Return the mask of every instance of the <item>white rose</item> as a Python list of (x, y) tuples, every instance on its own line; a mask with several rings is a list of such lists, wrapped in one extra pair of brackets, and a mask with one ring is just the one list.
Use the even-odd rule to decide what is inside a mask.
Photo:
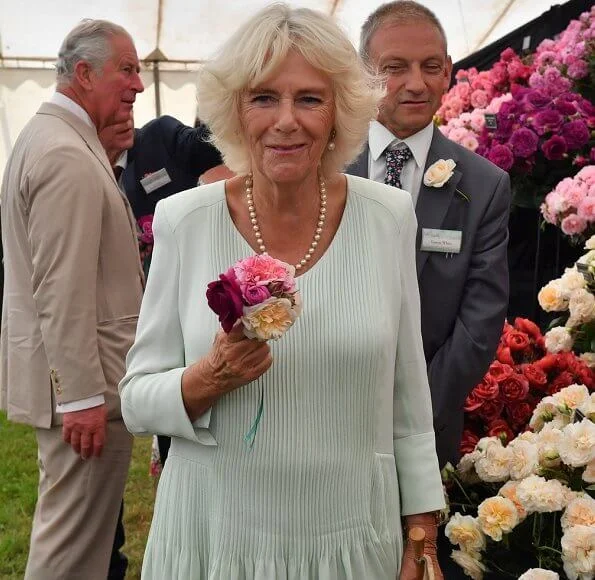
[(574, 467), (586, 466), (587, 464), (595, 459), (595, 424), (588, 419), (584, 418), (580, 423), (574, 423), (566, 426), (563, 430), (563, 437), (559, 446), (559, 451), (560, 457), (565, 464)]
[(542, 477), (533, 475), (519, 482), (516, 492), (519, 501), (528, 514), (535, 512), (550, 512), (559, 511), (565, 507), (574, 497), (571, 490), (559, 481), (554, 479), (547, 481)]
[(517, 438), (508, 445), (508, 449), (511, 451), (510, 466), (510, 479), (517, 480), (523, 479), (536, 471), (539, 462), (538, 459), (538, 447), (532, 443)]
[(442, 187), (451, 177), (456, 164), (452, 159), (444, 160), (440, 159), (430, 166), (424, 175), (424, 183), (426, 186), (437, 187)]
[(476, 450), (472, 452), (465, 454), (461, 459), (457, 465), (456, 471), (461, 480), (465, 483), (471, 484), (474, 483), (478, 483), (480, 480), (475, 470), (475, 462), (481, 455), (480, 451)]
[(466, 575), (472, 578), (472, 580), (483, 580), (483, 576), (486, 568), (482, 563), (480, 559), (480, 555), (475, 553), (470, 553), (458, 550), (453, 550), (450, 557), (463, 569)]
[(561, 518), (562, 529), (565, 530), (570, 527), (576, 525), (595, 526), (595, 500), (588, 495), (584, 494), (570, 501), (565, 510)]
[(558, 466), (561, 462), (559, 455), (558, 449), (563, 436), (562, 431), (548, 422), (541, 430), (538, 435), (538, 439), (537, 444), (538, 448), (539, 460), (540, 465), (549, 468)]
[(595, 263), (595, 248), (593, 249), (592, 249), (584, 255), (580, 257), (577, 261), (577, 263), (586, 264), (584, 265), (590, 266), (594, 261)]
[(591, 250), (595, 250), (595, 235), (592, 235), (585, 243), (585, 249)]
[(445, 534), (452, 544), (458, 545), (463, 551), (470, 552), (479, 552), (486, 548), (486, 541), (485, 536), (481, 530), (478, 521), (474, 517), (467, 515), (464, 516), (459, 513), (455, 513), (450, 519), (446, 525), (445, 530)]
[(535, 432), (540, 432), (544, 425), (552, 421), (559, 413), (558, 405), (552, 396), (546, 396), (538, 403), (533, 412), (529, 425)]
[(510, 464), (512, 455), (511, 450), (500, 445), (489, 443), (475, 463), (475, 470), (478, 476), (482, 481), (489, 482), (502, 482), (507, 480), (510, 475)]
[(587, 353), (582, 353), (579, 358), (588, 366), (593, 369), (594, 367), (595, 369), (595, 353), (589, 352), (585, 352)]
[(518, 580), (559, 580), (559, 574), (553, 571), (547, 570), (540, 568), (534, 568), (528, 570), (519, 577)]
[(590, 484), (595, 482), (595, 460), (588, 462), (582, 475), (582, 480)]
[(566, 387), (553, 395), (554, 402), (558, 405), (559, 410), (563, 413), (571, 414), (571, 411), (586, 403), (589, 399), (589, 391), (585, 385), (575, 383)]
[(519, 483), (518, 481), (508, 481), (499, 489), (498, 495), (506, 498), (512, 501), (516, 508), (519, 516), (519, 520), (521, 521), (525, 519), (528, 514), (519, 500), (517, 494), (517, 490)]
[(478, 505), (477, 518), (481, 531), (496, 541), (501, 541), (503, 533), (509, 533), (519, 522), (519, 515), (514, 504), (510, 499), (500, 496), (495, 496), (486, 499)]
[(550, 282), (539, 291), (538, 296), (538, 301), (542, 309), (547, 312), (556, 311), (563, 311), (567, 309), (568, 305), (568, 300), (560, 285), (559, 280), (555, 280)]
[(533, 444), (537, 444), (538, 440), (538, 433), (537, 433), (530, 431), (524, 431), (524, 432), (517, 435), (516, 440), (522, 441), (526, 441)]
[[(595, 527), (576, 525), (567, 529), (561, 539), (562, 557), (566, 574), (573, 580), (581, 579), (579, 580), (593, 579), (595, 568)], [(568, 564), (568, 571), (566, 565), (566, 564)]]
[(583, 415), (583, 416), (588, 418), (593, 421), (595, 421), (595, 392), (590, 395), (588, 399), (577, 406), (577, 408)]
[(545, 335), (545, 345), (547, 350), (552, 353), (569, 352), (572, 348), (574, 341), (567, 327), (558, 326), (551, 329)]
[(595, 296), (585, 289), (574, 290), (570, 298), (569, 303), (570, 319), (573, 323), (567, 322), (567, 326), (574, 326), (591, 321), (595, 318)]
[(582, 273), (577, 270), (575, 266), (571, 268), (566, 268), (565, 272), (559, 280), (562, 291), (566, 293), (569, 297), (573, 291), (586, 288), (587, 283), (585, 278)]

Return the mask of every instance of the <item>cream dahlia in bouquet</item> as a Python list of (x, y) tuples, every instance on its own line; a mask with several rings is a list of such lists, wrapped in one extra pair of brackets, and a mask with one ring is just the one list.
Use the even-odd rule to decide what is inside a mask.
[(295, 267), (265, 254), (252, 256), (241, 260), (218, 277), (219, 279), (208, 284), (206, 293), (209, 306), (218, 315), (223, 330), (228, 333), (237, 322), (241, 321), (244, 327), (244, 334), (249, 338), (261, 340), (279, 339), (293, 324), (301, 312), (301, 298), (295, 282)]
[(469, 577), (476, 579), (501, 578), (592, 580), (595, 573), (595, 498), (595, 396), (583, 385), (572, 385), (540, 401), (531, 418), (532, 431), (523, 432), (505, 446), (499, 437), (483, 437), (476, 445), (474, 450), (463, 457), (455, 470), (450, 464), (442, 472), (447, 486), (451, 511), (455, 512), (448, 522), (445, 532), (452, 544), (458, 546), (452, 556)]

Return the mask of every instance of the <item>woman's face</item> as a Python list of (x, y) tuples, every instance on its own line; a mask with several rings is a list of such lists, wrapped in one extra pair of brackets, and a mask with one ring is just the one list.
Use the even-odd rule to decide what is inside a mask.
[(328, 142), (334, 122), (334, 99), (331, 81), (325, 74), (311, 66), (299, 52), (290, 51), (275, 73), (266, 81), (252, 89), (246, 90), (241, 99), (240, 116), (244, 135), (249, 151), (253, 171), (258, 171), (275, 183), (288, 183), (300, 181), (309, 175), (315, 175)]

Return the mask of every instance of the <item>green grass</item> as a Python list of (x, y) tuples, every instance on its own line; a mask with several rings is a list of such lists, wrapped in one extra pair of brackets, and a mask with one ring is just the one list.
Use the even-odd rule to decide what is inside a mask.
[[(36, 443), (33, 429), (27, 426), (12, 423), (7, 421), (4, 413), (0, 413), (0, 579), (5, 580), (15, 580), (23, 578), (27, 558), (31, 521), (36, 501), (38, 476)], [(154, 496), (154, 482), (148, 473), (151, 442), (150, 438), (137, 438), (134, 443), (133, 456), (125, 494), (125, 520), (126, 542), (124, 550), (129, 559), (128, 580), (139, 579), (143, 553), (152, 515)]]

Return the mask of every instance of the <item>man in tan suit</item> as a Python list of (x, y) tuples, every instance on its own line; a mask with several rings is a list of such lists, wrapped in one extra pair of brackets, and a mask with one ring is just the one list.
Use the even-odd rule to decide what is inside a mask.
[(6, 277), (1, 327), (1, 404), (10, 419), (36, 427), (40, 473), (39, 492), (32, 528), (30, 551), (25, 578), (29, 580), (105, 580), (133, 443), (122, 422), (117, 386), (124, 373), (124, 358), (133, 341), (142, 292), (143, 282), (132, 214), (125, 198), (121, 194), (97, 133), (106, 126), (130, 117), (136, 94), (143, 90), (136, 51), (132, 40), (124, 29), (107, 21), (82, 21), (64, 40), (57, 63), (57, 92), (41, 108), (20, 134), (6, 168), (2, 189), (1, 217)]

